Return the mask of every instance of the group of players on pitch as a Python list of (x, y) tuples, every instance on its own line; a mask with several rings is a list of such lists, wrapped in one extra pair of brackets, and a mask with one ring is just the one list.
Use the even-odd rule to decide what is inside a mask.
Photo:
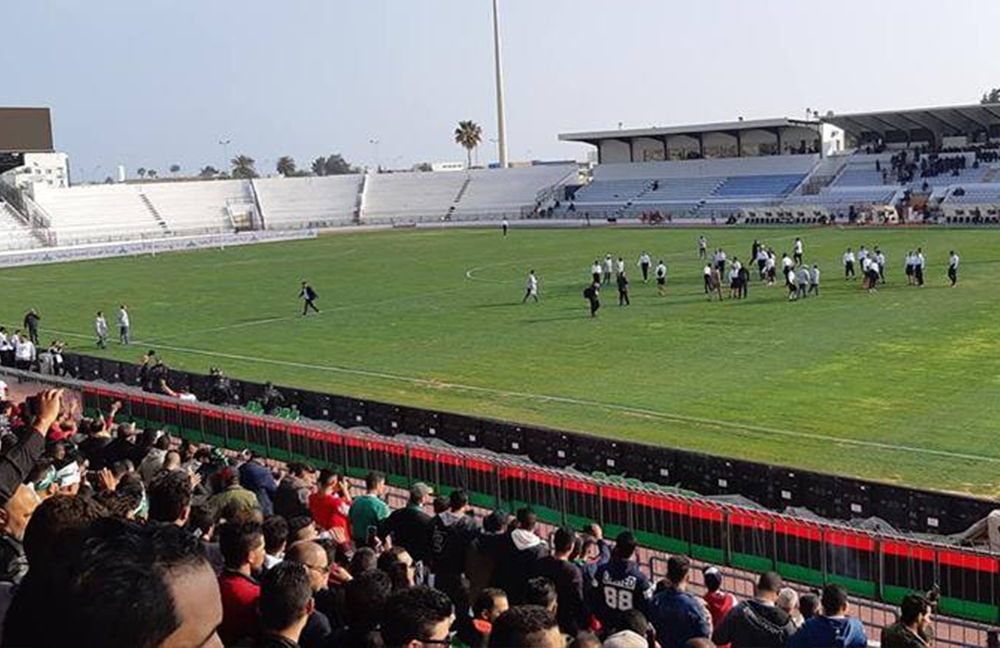
[[(793, 242), (793, 255), (783, 253), (779, 263), (774, 249), (755, 239), (749, 257), (756, 266), (759, 280), (771, 286), (776, 285), (779, 270), (787, 289), (789, 302), (820, 295), (820, 269), (818, 264), (809, 265), (804, 262), (804, 243), (800, 237)], [(706, 262), (703, 271), (704, 292), (710, 301), (717, 297), (723, 301), (723, 280), (728, 279), (730, 299), (747, 299), (750, 280), (750, 268), (735, 257), (729, 262), (724, 248), (715, 249), (709, 258), (707, 238), (703, 235), (698, 238), (698, 257)], [(603, 261), (596, 259), (591, 267), (591, 280), (582, 293), (589, 303), (591, 316), (595, 318), (601, 306), (600, 293), (602, 287), (612, 285), (612, 280), (618, 287), (618, 306), (630, 306), (629, 292), (630, 284), (624, 259), (607, 254)], [(886, 256), (878, 246), (870, 251), (862, 244), (856, 254), (850, 246), (843, 256), (844, 280), (857, 279), (857, 266), (861, 269), (862, 287), (870, 293), (877, 292), (877, 285), (885, 282)], [(660, 259), (654, 268), (649, 254), (644, 250), (637, 261), (644, 283), (648, 283), (651, 269), (655, 278), (659, 295), (666, 295), (667, 265)], [(909, 286), (923, 286), (926, 261), (921, 247), (907, 253), (905, 260), (905, 272)], [(528, 275), (523, 303), (529, 300), (539, 301), (539, 280), (533, 268)], [(956, 252), (950, 251), (947, 274), (952, 286), (956, 286), (960, 259)]]

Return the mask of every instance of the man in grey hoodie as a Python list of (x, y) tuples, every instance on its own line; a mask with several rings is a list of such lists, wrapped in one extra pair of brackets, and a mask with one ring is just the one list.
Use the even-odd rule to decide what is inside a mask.
[(796, 629), (789, 615), (774, 604), (783, 585), (783, 580), (776, 572), (768, 572), (761, 575), (758, 581), (754, 598), (740, 603), (733, 608), (714, 632), (712, 639), (718, 645), (730, 645), (734, 648), (785, 648)]

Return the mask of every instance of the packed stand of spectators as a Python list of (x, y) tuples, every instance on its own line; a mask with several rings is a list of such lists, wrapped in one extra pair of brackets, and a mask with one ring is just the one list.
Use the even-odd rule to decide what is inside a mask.
[[(754, 598), (741, 601), (725, 590), (722, 574), (712, 567), (702, 572), (707, 591), (702, 597), (691, 591), (692, 563), (682, 555), (669, 558), (666, 579), (656, 584), (636, 562), (637, 542), (630, 532), (622, 532), (611, 547), (596, 524), (579, 531), (562, 527), (543, 538), (533, 511), (476, 513), (462, 489), (439, 498), (427, 484), (413, 484), (405, 507), (389, 509), (385, 476), (371, 472), (358, 494), (338, 474), (299, 463), (280, 468), (249, 452), (235, 456), (118, 421), (119, 404), (93, 421), (62, 413), (60, 390), (49, 390), (20, 405), (3, 404), (0, 464), (0, 646), (107, 648), (190, 648), (248, 646), (273, 648), (524, 647), (688, 648), (718, 645), (736, 648), (863, 648), (868, 642), (861, 624), (849, 615), (846, 592), (837, 584), (801, 597), (773, 573), (761, 575)], [(904, 601), (901, 619), (882, 634), (885, 648), (929, 645), (930, 602), (917, 596)]]

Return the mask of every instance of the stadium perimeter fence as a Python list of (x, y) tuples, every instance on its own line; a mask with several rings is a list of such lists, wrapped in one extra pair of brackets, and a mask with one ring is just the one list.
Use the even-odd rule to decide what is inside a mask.
[[(410, 484), (419, 481), (432, 485), (440, 495), (462, 487), (480, 510), (532, 508), (544, 525), (580, 527), (596, 521), (610, 539), (623, 530), (633, 530), (640, 544), (639, 562), (653, 579), (663, 578), (669, 554), (688, 555), (697, 565), (712, 564), (724, 568), (727, 587), (739, 597), (751, 597), (757, 573), (775, 569), (802, 592), (839, 582), (852, 594), (853, 614), (865, 624), (871, 637), (877, 637), (881, 628), (895, 621), (895, 607), (909, 591), (926, 592), (936, 585), (940, 586), (940, 615), (935, 619), (936, 645), (956, 648), (984, 646), (1000, 619), (1000, 557), (988, 553), (889, 536), (700, 499), (605, 482), (488, 453), (442, 446), (418, 439), (391, 437), (314, 421), (293, 421), (253, 414), (246, 411), (149, 394), (127, 386), (82, 381), (3, 369), (6, 380), (63, 386), (80, 394), (85, 415), (108, 410), (115, 400), (124, 404), (118, 419), (132, 421), (142, 428), (164, 429), (174, 436), (232, 451), (248, 449), (275, 462), (305, 461), (359, 479), (372, 470), (384, 473), (396, 499), (402, 498)], [(699, 573), (695, 573), (694, 590), (703, 588)]]

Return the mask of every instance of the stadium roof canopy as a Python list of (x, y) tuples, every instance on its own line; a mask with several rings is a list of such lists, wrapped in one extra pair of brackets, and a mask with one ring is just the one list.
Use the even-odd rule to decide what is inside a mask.
[(830, 114), (822, 118), (823, 122), (843, 129), (848, 135), (860, 140), (871, 140), (875, 136), (887, 141), (900, 141), (901, 134), (908, 136), (932, 134), (938, 144), (942, 137), (957, 136), (971, 136), (984, 132), (995, 135), (1000, 129), (1000, 104), (972, 104), (968, 105), (858, 113), (838, 115)]
[(703, 158), (705, 151), (705, 141), (723, 136), (732, 141), (735, 156), (744, 156), (743, 145), (749, 138), (743, 136), (751, 132), (770, 133), (779, 152), (783, 147), (783, 143), (802, 140), (801, 136), (793, 138), (790, 131), (794, 130), (801, 134), (803, 129), (815, 132), (818, 139), (821, 125), (820, 121), (783, 118), (748, 120), (679, 126), (566, 133), (559, 134), (558, 139), (562, 141), (583, 143), (596, 146), (602, 154), (607, 143), (620, 143), (626, 145), (631, 152), (624, 161), (641, 161), (636, 153), (641, 142), (651, 140), (660, 142), (663, 147), (671, 147), (671, 141), (683, 139), (695, 141)]

